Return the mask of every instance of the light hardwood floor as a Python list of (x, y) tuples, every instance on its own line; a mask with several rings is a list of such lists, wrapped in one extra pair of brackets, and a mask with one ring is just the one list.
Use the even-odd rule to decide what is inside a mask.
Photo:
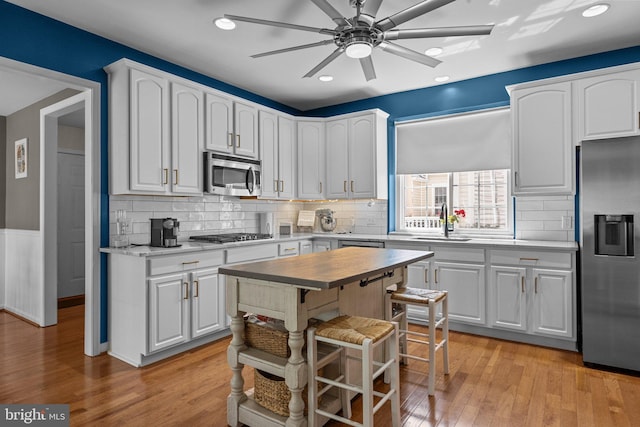
[[(42, 329), (0, 311), (0, 403), (70, 403), (71, 426), (226, 426), (226, 397), (229, 391), (230, 372), (226, 365), (226, 350), (229, 340), (225, 339), (138, 370), (108, 355), (91, 358), (83, 355), (83, 305), (59, 310), (59, 325)], [(640, 426), (640, 378), (585, 368), (579, 354), (452, 332), (450, 348), (450, 376), (438, 374), (435, 397), (427, 398), (427, 380), (419, 362), (412, 361), (401, 369), (402, 388), (401, 393), (403, 426)], [(376, 425), (390, 426), (389, 405), (376, 416)], [(246, 387), (253, 387), (252, 371), (245, 367)], [(358, 414), (358, 400), (353, 411)]]

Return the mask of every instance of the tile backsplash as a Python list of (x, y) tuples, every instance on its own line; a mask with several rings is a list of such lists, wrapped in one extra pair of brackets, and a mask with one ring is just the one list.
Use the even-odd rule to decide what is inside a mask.
[(296, 229), (298, 210), (332, 209), (337, 220), (336, 232), (347, 232), (385, 235), (387, 231), (387, 200), (322, 201), (312, 202), (259, 200), (220, 196), (174, 197), (146, 196), (130, 196), (110, 196), (110, 235), (115, 235), (115, 211), (124, 210), (133, 227), (129, 236), (131, 244), (148, 244), (150, 240), (150, 218), (174, 217), (180, 221), (180, 231), (179, 240), (187, 240), (190, 235), (239, 232), (259, 232), (259, 213), (264, 212), (275, 212), (274, 219), (276, 224), (281, 221), (291, 221), (294, 225), (294, 231), (312, 231), (312, 229)]
[[(264, 212), (275, 212), (274, 219), (276, 224), (281, 221), (291, 221), (294, 225), (294, 232), (322, 232), (318, 229), (304, 228), (297, 229), (296, 225), (299, 210), (331, 209), (338, 222), (334, 233), (351, 233), (377, 235), (387, 235), (388, 204), (386, 200), (302, 201), (282, 201), (247, 199), (210, 195), (193, 197), (124, 196), (110, 196), (110, 235), (115, 234), (115, 212), (122, 208), (132, 222), (131, 244), (147, 244), (150, 240), (150, 218), (176, 217), (180, 222), (180, 233), (179, 240), (187, 240), (192, 234), (204, 234), (242, 232), (259, 232), (259, 213)], [(573, 196), (519, 196), (516, 200), (516, 238), (530, 240), (575, 241), (575, 209)]]
[(516, 201), (516, 239), (533, 240), (570, 241), (575, 241), (575, 211), (574, 196), (517, 196)]

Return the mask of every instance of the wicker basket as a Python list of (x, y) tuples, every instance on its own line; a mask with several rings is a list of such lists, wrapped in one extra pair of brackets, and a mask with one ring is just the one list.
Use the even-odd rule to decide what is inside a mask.
[[(291, 394), (284, 380), (285, 379), (254, 368), (254, 401), (263, 407), (281, 416), (289, 416), (289, 410), (288, 406), (291, 398)], [(307, 387), (306, 385), (301, 395), (305, 405), (304, 414), (307, 415), (308, 399)], [(319, 384), (318, 389), (321, 389), (321, 384)], [(318, 402), (323, 401), (319, 397)]]
[(254, 323), (250, 322), (245, 322), (245, 342), (251, 347), (262, 350), (271, 354), (282, 357), (290, 357), (290, 350), (288, 346), (288, 332), (282, 331)]

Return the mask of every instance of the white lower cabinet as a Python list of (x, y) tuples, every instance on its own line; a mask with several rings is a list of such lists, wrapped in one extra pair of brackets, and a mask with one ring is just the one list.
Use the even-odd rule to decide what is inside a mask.
[(225, 307), (225, 287), (219, 280), (218, 267), (224, 263), (224, 250), (148, 257), (113, 254), (109, 256), (109, 354), (136, 366), (142, 366), (221, 337), (228, 334)]
[(484, 265), (480, 265), (445, 262), (434, 262), (434, 280), (436, 289), (448, 291), (448, 311), (450, 320), (485, 325), (485, 269)]
[[(491, 251), (492, 263), (490, 272), (489, 287), (491, 317), (490, 324), (494, 328), (515, 330), (545, 337), (575, 339), (575, 296), (574, 291), (573, 256), (569, 253), (509, 251)], [(512, 265), (498, 265), (503, 263)]]

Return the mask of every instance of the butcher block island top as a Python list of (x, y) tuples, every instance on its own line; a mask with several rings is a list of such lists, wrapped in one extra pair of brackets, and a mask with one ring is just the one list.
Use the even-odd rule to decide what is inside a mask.
[(370, 279), (389, 271), (433, 256), (433, 252), (412, 250), (352, 247), (347, 247), (334, 250), (272, 260), (221, 267), (218, 272), (227, 275), (282, 283), (304, 288), (329, 289), (351, 283), (355, 281)]

